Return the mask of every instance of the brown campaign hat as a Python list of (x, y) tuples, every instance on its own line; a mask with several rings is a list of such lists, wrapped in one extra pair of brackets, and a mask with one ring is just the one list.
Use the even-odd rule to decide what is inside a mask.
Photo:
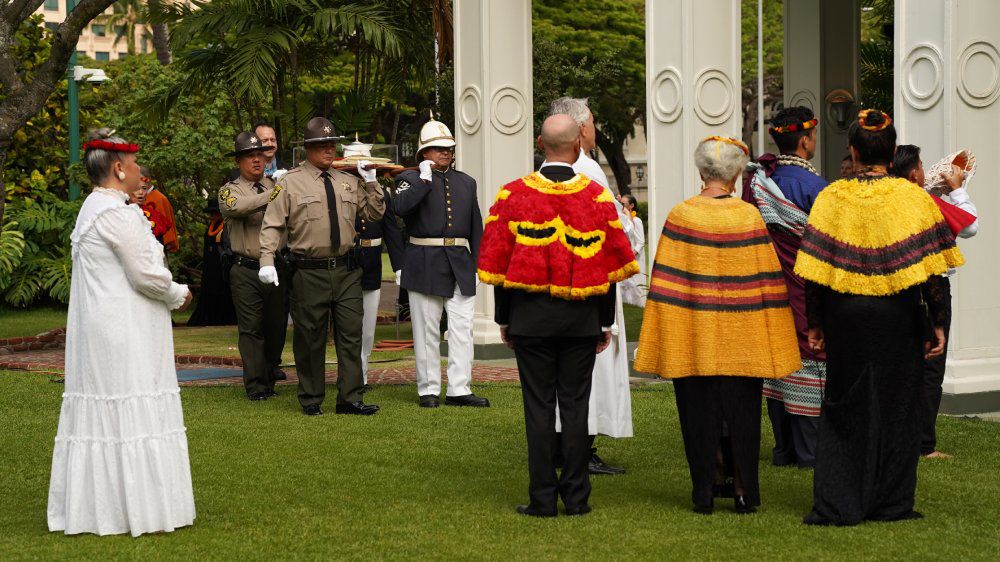
[(255, 133), (249, 132), (240, 132), (234, 139), (235, 148), (233, 152), (226, 154), (226, 156), (236, 156), (246, 154), (255, 151), (265, 150), (269, 148), (261, 144), (260, 140)]
[(327, 119), (323, 117), (314, 117), (306, 124), (304, 136), (304, 142), (307, 144), (316, 142), (333, 141), (345, 138), (344, 136), (338, 136), (332, 123)]

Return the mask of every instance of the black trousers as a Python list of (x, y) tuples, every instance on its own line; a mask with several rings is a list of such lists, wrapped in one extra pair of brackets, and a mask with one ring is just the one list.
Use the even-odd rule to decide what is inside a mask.
[(790, 414), (785, 409), (784, 403), (779, 400), (767, 398), (767, 408), (775, 439), (775, 446), (772, 453), (772, 463), (777, 466), (784, 466), (795, 464), (800, 468), (813, 468), (815, 464), (815, 456), (817, 435), (819, 424), (819, 417)]
[[(553, 513), (557, 510), (557, 497), (561, 497), (566, 509), (575, 509), (587, 505), (591, 489), (588, 470), (591, 443), (588, 431), (589, 400), (598, 337), (532, 337), (514, 336), (514, 350), (521, 379), (528, 450), (530, 506), (537, 511)], [(553, 451), (556, 442), (555, 419), (557, 399), (562, 427), (561, 450), (563, 461), (562, 471), (557, 480)]]
[[(943, 354), (935, 358), (923, 360), (923, 378), (924, 392), (923, 415), (921, 425), (921, 442), (920, 451), (921, 455), (926, 455), (936, 451), (936, 420), (942, 397), (942, 386), (946, 368), (947, 350), (947, 345)], [(950, 281), (946, 277), (942, 285), (948, 292), (946, 302), (946, 321), (944, 327), (946, 339), (950, 338), (950, 326), (952, 318), (952, 307), (950, 287)]]
[(713, 506), (713, 487), (717, 470), (717, 456), (724, 425), (728, 431), (732, 464), (741, 481), (747, 501), (754, 506), (760, 505), (758, 466), (760, 443), (760, 400), (763, 379), (737, 376), (691, 376), (673, 380), (682, 436), (692, 482), (692, 502), (699, 507)]

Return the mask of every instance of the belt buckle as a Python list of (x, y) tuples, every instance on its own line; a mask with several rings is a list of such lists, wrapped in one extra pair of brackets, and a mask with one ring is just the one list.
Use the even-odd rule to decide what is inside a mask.
[(336, 268), (337, 266), (337, 258), (329, 258), (327, 261), (327, 268), (328, 270), (332, 270)]
[(443, 240), (443, 244), (445, 247), (449, 247), (457, 245), (456, 244), (456, 239), (454, 238), (444, 238)]

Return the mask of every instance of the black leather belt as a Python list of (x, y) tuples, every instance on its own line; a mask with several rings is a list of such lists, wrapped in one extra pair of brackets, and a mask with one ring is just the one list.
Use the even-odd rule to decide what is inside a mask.
[(233, 259), (235, 264), (251, 269), (260, 270), (260, 264), (259, 260), (254, 259), (244, 256), (238, 254), (234, 254)]
[(296, 266), (301, 269), (320, 269), (331, 270), (344, 267), (353, 268), (353, 262), (348, 253), (342, 256), (327, 258), (307, 258), (293, 254), (293, 259)]

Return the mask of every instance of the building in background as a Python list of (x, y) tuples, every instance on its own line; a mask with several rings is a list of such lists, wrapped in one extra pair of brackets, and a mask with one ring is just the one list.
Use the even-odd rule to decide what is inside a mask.
[[(87, 56), (98, 61), (118, 60), (128, 56), (127, 37), (118, 37), (125, 33), (126, 26), (119, 24), (110, 26), (106, 19), (115, 12), (113, 5), (105, 11), (103, 16), (97, 18), (82, 30), (77, 46), (77, 54)], [(35, 13), (44, 16), (44, 27), (53, 32), (65, 20), (67, 12), (67, 0), (45, 0)], [(138, 23), (134, 29), (136, 52), (142, 54), (153, 52), (152, 37), (148, 26)]]

